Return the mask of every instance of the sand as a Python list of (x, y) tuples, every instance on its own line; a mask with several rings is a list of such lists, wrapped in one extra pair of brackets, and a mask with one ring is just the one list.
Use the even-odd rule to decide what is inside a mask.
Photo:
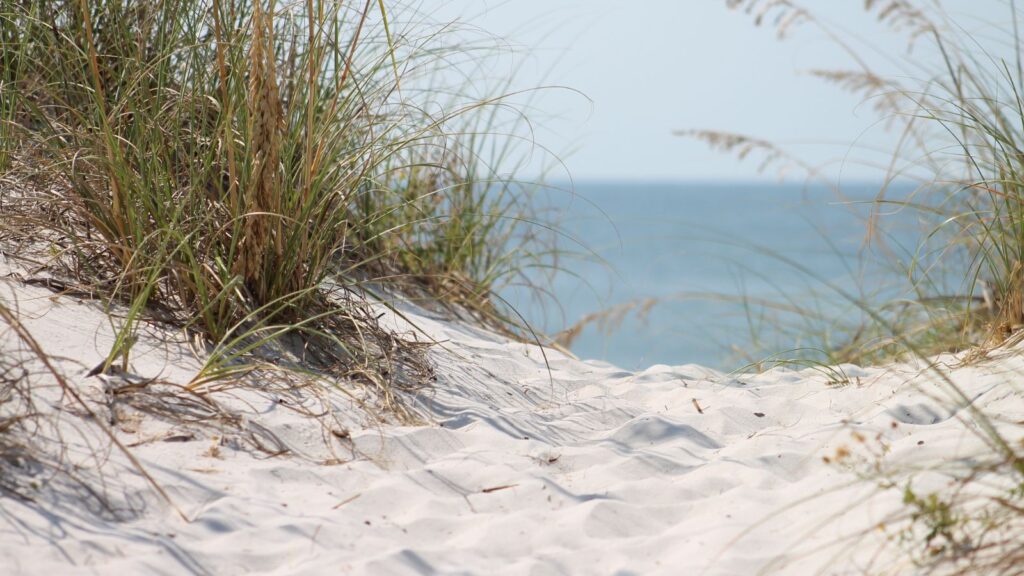
[[(693, 365), (652, 367), (635, 373), (509, 340), (401, 303), (402, 314), (440, 344), (429, 350), (438, 381), (412, 400), (428, 422), (420, 426), (378, 425), (361, 416), (354, 400), (339, 392), (293, 393), (268, 382), (268, 391), (228, 390), (219, 398), (240, 415), (246, 435), (115, 414), (113, 430), (172, 499), (170, 505), (82, 420), (66, 414), (57, 426), (68, 446), (67, 460), (81, 462), (82, 476), (99, 484), (116, 509), (107, 513), (72, 483), (41, 483), (32, 502), (0, 497), (0, 572), (7, 574), (752, 574), (759, 572), (849, 574), (913, 571), (890, 540), (898, 535), (890, 516), (901, 509), (900, 490), (879, 490), (877, 482), (858, 480), (858, 473), (880, 470), (917, 483), (941, 485), (945, 476), (925, 470), (982, 452), (983, 446), (962, 411), (946, 409), (933, 372), (911, 364), (875, 368), (839, 367), (842, 383), (826, 371), (776, 368), (759, 375), (730, 375)], [(100, 305), (3, 279), (0, 300), (18, 303), (20, 319), (103, 416), (103, 390), (139, 378), (186, 384), (201, 366), (184, 342), (169, 342), (166, 331), (143, 334), (128, 377), (85, 377), (104, 355), (114, 337), (110, 322)], [(1019, 354), (1008, 354), (963, 367), (953, 355), (935, 359), (938, 366), (983, 408), (1013, 422), (1024, 420), (1024, 394), (1009, 383), (1024, 367)], [(338, 415), (329, 427), (293, 409), (297, 405), (325, 407)], [(282, 443), (292, 452), (275, 456), (253, 449), (247, 437)], [(16, 354), (11, 333), (0, 336), (0, 354)], [(383, 320), (403, 331), (410, 327), (393, 314)], [(59, 398), (53, 386), (39, 390), (53, 404)], [(97, 446), (103, 459), (102, 476), (94, 475)]]

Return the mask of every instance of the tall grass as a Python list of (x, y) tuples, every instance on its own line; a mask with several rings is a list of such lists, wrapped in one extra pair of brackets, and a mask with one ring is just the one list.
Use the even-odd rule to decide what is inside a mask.
[[(1000, 345), (1019, 343), (1024, 323), (1024, 45), (1018, 29), (1021, 15), (1012, 1), (1006, 7), (1006, 19), (996, 26), (994, 43), (969, 34), (937, 5), (898, 0), (867, 1), (863, 8), (876, 17), (879, 25), (903, 34), (914, 49), (902, 60), (905, 74), (894, 79), (875, 72), (844, 37), (796, 2), (769, 0), (728, 0), (727, 5), (754, 14), (755, 24), (773, 24), (781, 37), (801, 26), (818, 26), (851, 55), (852, 69), (812, 72), (825, 81), (871, 100), (884, 118), (884, 125), (900, 134), (884, 181), (914, 176), (925, 182), (909, 200), (889, 199), (883, 186), (868, 224), (869, 239), (883, 241), (887, 224), (881, 213), (891, 209), (920, 212), (933, 225), (922, 231), (920, 244), (908, 257), (894, 261), (910, 281), (910, 298), (888, 306), (872, 304), (841, 287), (821, 281), (864, 312), (868, 322), (839, 353), (856, 360), (903, 356), (924, 361), (945, 403), (968, 414), (968, 427), (984, 440), (990, 452), (973, 456), (963, 470), (950, 461), (944, 468), (951, 478), (948, 489), (922, 495), (899, 474), (879, 479), (883, 489), (901, 489), (908, 512), (901, 520), (909, 524), (901, 542), (917, 565), (929, 573), (1020, 574), (1022, 564), (1021, 531), (1024, 527), (1024, 457), (1012, 423), (996, 423), (996, 418), (977, 409), (970, 398), (929, 357), (940, 351), (973, 349), (966, 359), (982, 359)], [(754, 138), (717, 136), (712, 132), (696, 132), (696, 136), (741, 154), (754, 150), (746, 142), (762, 142)], [(959, 291), (951, 295), (941, 288), (946, 277), (959, 278)], [(785, 264), (813, 278), (815, 272), (790, 259)], [(1011, 371), (1004, 385), (1010, 389), (1018, 386)]]
[[(1012, 3), (1006, 7), (1007, 23), (996, 30), (997, 41), (984, 44), (934, 6), (901, 0), (865, 3), (865, 10), (875, 16), (880, 26), (905, 36), (910, 51), (898, 62), (903, 74), (895, 78), (876, 72), (848, 38), (817, 18), (814, 12), (794, 1), (736, 0), (726, 5), (753, 14), (756, 24), (775, 26), (780, 36), (790, 35), (799, 26), (817, 26), (850, 55), (851, 69), (810, 71), (812, 75), (871, 102), (886, 127), (899, 135), (892, 159), (882, 174), (887, 184), (879, 192), (875, 210), (867, 223), (869, 239), (883, 245), (886, 239), (884, 211), (916, 211), (933, 226), (922, 231), (920, 245), (894, 262), (911, 282), (913, 305), (892, 305), (887, 317), (894, 322), (918, 326), (919, 346), (934, 352), (1000, 343), (1024, 325), (1024, 284), (1021, 277), (1024, 258), (1024, 192), (1021, 187), (1021, 163), (1024, 140), (1024, 106), (1018, 14)], [(756, 138), (706, 131), (684, 133), (741, 156), (760, 150), (768, 162), (778, 161), (782, 154), (777, 147)], [(889, 183), (903, 179), (923, 182), (909, 199), (889, 199), (886, 194)], [(845, 347), (850, 354), (879, 335), (867, 329)], [(962, 280), (955, 293), (946, 292), (947, 277)], [(815, 178), (821, 174), (809, 167)], [(872, 353), (863, 358), (878, 359)]]
[[(137, 2), (57, 0), (4, 3), (0, 11), (3, 63), (0, 81), (0, 170), (5, 170), (3, 217), (8, 237), (31, 238), (72, 274), (130, 307), (118, 342), (107, 361), (127, 361), (137, 319), (154, 309), (213, 342), (235, 342), (244, 331), (291, 326), (308, 334), (345, 332), (339, 341), (348, 360), (382, 355), (367, 348), (366, 333), (376, 330), (373, 315), (336, 299), (325, 281), (345, 292), (361, 291), (368, 281), (415, 288), (501, 324), (510, 317), (490, 296), (501, 280), (549, 253), (528, 226), (527, 187), (516, 182), (507, 165), (515, 128), (498, 130), (494, 118), (506, 104), (501, 94), (485, 99), (451, 96), (432, 88), (451, 48), (443, 44), (444, 27), (433, 28), (415, 13), (402, 25), (403, 7), (393, 3), (253, 0), (144, 0)], [(330, 327), (307, 319), (333, 317)], [(497, 155), (486, 148), (504, 141)]]

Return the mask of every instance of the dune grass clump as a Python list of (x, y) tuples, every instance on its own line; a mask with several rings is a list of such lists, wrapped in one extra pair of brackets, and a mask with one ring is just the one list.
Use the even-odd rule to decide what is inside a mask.
[[(903, 528), (897, 540), (920, 570), (930, 573), (977, 574), (1020, 574), (1024, 563), (1021, 535), (1024, 530), (1024, 446), (1016, 440), (1021, 422), (1008, 422), (980, 410), (930, 357), (938, 352), (971, 350), (965, 359), (979, 361), (1001, 347), (1011, 355), (1024, 330), (1024, 45), (1019, 32), (1020, 16), (1013, 1), (1006, 6), (1006, 20), (995, 27), (994, 44), (970, 35), (936, 5), (899, 0), (867, 1), (865, 7), (881, 25), (904, 35), (914, 50), (905, 56), (906, 75), (894, 79), (875, 72), (842, 36), (817, 19), (812, 11), (790, 1), (730, 0), (726, 4), (753, 14), (756, 23), (774, 25), (782, 37), (799, 25), (820, 26), (851, 55), (855, 68), (812, 72), (821, 79), (868, 99), (884, 119), (883, 125), (901, 135), (867, 226), (869, 240), (884, 245), (888, 233), (884, 211), (916, 211), (928, 225), (910, 253), (888, 252), (910, 282), (908, 296), (887, 304), (872, 303), (843, 287), (821, 280), (833, 291), (862, 311), (866, 321), (839, 347), (829, 341), (820, 346), (842, 360), (867, 361), (901, 358), (920, 360), (937, 384), (926, 389), (956, 412), (963, 411), (965, 424), (989, 449), (964, 461), (943, 463), (937, 470), (946, 476), (945, 489), (921, 492), (904, 469), (871, 477), (885, 490), (901, 490), (905, 509), (890, 522)], [(742, 155), (759, 152), (772, 163), (784, 156), (758, 139), (699, 132), (690, 134)], [(888, 185), (902, 179), (920, 183), (913, 195), (906, 199), (887, 198)], [(1007, 371), (1005, 386), (1019, 394), (1018, 373)], [(789, 261), (794, 268), (814, 277), (814, 272)], [(947, 292), (951, 278), (957, 292)]]
[[(1021, 152), (1024, 145), (1024, 97), (1019, 14), (1013, 4), (1006, 7), (1007, 23), (996, 27), (997, 40), (984, 42), (970, 35), (938, 7), (906, 1), (869, 1), (864, 7), (884, 29), (904, 35), (910, 50), (900, 62), (904, 74), (897, 78), (876, 72), (853, 43), (799, 3), (755, 0), (728, 1), (727, 5), (752, 15), (757, 25), (774, 26), (781, 38), (791, 34), (798, 26), (816, 26), (826, 31), (852, 59), (853, 68), (841, 70), (812, 70), (809, 74), (865, 99), (880, 116), (882, 126), (899, 134), (897, 148), (882, 175), (885, 181), (867, 225), (867, 238), (893, 257), (892, 262), (910, 281), (910, 297), (886, 304), (875, 304), (891, 324), (900, 325), (903, 336), (911, 336), (917, 348), (933, 353), (1000, 344), (1024, 328), (1024, 225)], [(767, 164), (783, 162), (805, 169), (813, 178), (823, 178), (820, 170), (802, 163), (780, 147), (756, 138), (704, 130), (683, 133), (740, 156), (759, 154)], [(850, 341), (828, 345), (844, 361), (876, 361), (906, 354), (906, 350), (871, 323), (849, 331)], [(917, 213), (928, 228), (921, 230), (921, 242), (907, 251), (888, 245), (885, 212)], [(886, 195), (893, 182), (917, 182), (916, 191), (906, 198), (891, 198)]]
[(443, 85), (446, 54), (442, 27), (431, 28), (419, 14), (403, 24), (393, 3), (249, 0), (142, 0), (138, 2), (34, 0), (0, 6), (0, 215), (3, 239), (21, 258), (127, 307), (118, 342), (106, 363), (126, 362), (138, 321), (145, 313), (169, 320), (219, 346), (250, 342), (289, 331), (328, 342), (334, 351), (322, 364), (342, 363), (349, 374), (387, 374), (396, 349), (416, 353), (376, 327), (377, 314), (358, 303), (367, 288), (413, 289), (503, 326), (508, 317), (492, 299), (493, 288), (546, 250), (528, 247), (538, 238), (524, 229), (527, 187), (517, 184), (500, 158), (488, 153), (497, 140), (515, 141), (515, 135), (492, 126), (503, 98), (470, 99)]

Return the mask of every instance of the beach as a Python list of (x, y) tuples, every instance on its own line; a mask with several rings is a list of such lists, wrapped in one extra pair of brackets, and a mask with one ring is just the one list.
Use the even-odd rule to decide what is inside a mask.
[(11, 0), (0, 9), (0, 576), (86, 574), (246, 575), (876, 575), (1024, 576), (1024, 52), (1017, 3), (896, 0), (804, 5), (798, 0), (729, 0), (709, 3), (548, 0), (355, 3), (325, 0)]
[[(164, 502), (131, 465), (84, 421), (65, 415), (56, 426), (81, 477), (113, 505), (106, 512), (72, 483), (43, 481), (30, 500), (4, 499), (0, 558), (8, 574), (608, 574), (905, 573), (913, 568), (894, 546), (902, 493), (878, 487), (884, 478), (942, 486), (946, 475), (927, 469), (984, 453), (984, 446), (963, 412), (950, 413), (936, 377), (923, 365), (902, 364), (878, 368), (838, 367), (847, 380), (840, 382), (818, 370), (773, 369), (758, 375), (731, 375), (693, 365), (656, 365), (634, 373), (519, 342), (405, 304), (387, 320), (401, 333), (413, 324), (437, 342), (428, 354), (436, 369), (436, 384), (407, 398), (422, 418), (420, 426), (363, 422), (349, 397), (332, 390), (239, 387), (211, 393), (243, 423), (232, 431), (187, 424), (182, 417), (155, 418), (124, 407), (110, 427), (170, 499)], [(100, 305), (5, 279), (2, 285), (5, 302), (17, 301), (22, 320), (97, 414), (111, 414), (103, 392), (111, 380), (84, 376), (114, 336)], [(1003, 384), (1024, 366), (1019, 354), (993, 354), (993, 359), (961, 367), (954, 356), (936, 357), (934, 365), (970, 395), (974, 405), (1012, 423), (1024, 419), (1024, 394)], [(143, 337), (129, 378), (185, 384), (200, 367), (175, 343)], [(42, 410), (75, 409), (50, 385)], [(324, 419), (295, 408), (314, 406), (331, 412), (334, 435), (325, 433)], [(9, 330), (1, 341), (6, 355), (18, 348)], [(279, 454), (257, 449), (246, 439), (256, 436)]]

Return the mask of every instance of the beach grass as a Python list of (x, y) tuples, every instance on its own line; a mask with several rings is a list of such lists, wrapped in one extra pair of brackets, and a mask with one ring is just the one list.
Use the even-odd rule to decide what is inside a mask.
[[(864, 9), (876, 17), (880, 27), (902, 33), (912, 50), (905, 55), (906, 76), (888, 77), (873, 71), (838, 31), (817, 19), (813, 11), (793, 2), (742, 0), (727, 3), (754, 15), (756, 25), (774, 25), (781, 38), (803, 25), (821, 28), (851, 55), (852, 69), (813, 71), (815, 76), (867, 99), (900, 137), (865, 229), (868, 240), (884, 246), (887, 234), (885, 212), (896, 210), (917, 212), (925, 224), (918, 245), (908, 252), (890, 251), (891, 263), (908, 280), (908, 298), (877, 304), (822, 278), (821, 283), (861, 310), (866, 319), (841, 346), (822, 340), (820, 346), (838, 360), (877, 363), (901, 358), (921, 362), (935, 379), (937, 391), (930, 391), (957, 412), (967, 411), (966, 426), (984, 439), (990, 450), (964, 467), (948, 462), (948, 490), (920, 493), (911, 481), (868, 475), (886, 489), (903, 490), (906, 529), (900, 541), (916, 564), (930, 572), (974, 574), (1018, 573), (1022, 556), (1019, 537), (1024, 521), (1021, 489), (1024, 484), (1024, 452), (995, 427), (996, 415), (981, 413), (932, 359), (940, 352), (965, 352), (966, 362), (979, 361), (1017, 345), (1024, 323), (1024, 89), (1019, 11), (1012, 1), (1006, 8), (1006, 21), (995, 25), (994, 45), (970, 34), (939, 7), (904, 1), (867, 2)], [(757, 152), (769, 163), (787, 159), (775, 146), (754, 138), (705, 132), (689, 132), (714, 146), (742, 156)], [(909, 199), (887, 198), (888, 184), (909, 179), (921, 183)], [(813, 278), (814, 272), (791, 260), (785, 264)], [(945, 292), (948, 277), (957, 281), (956, 293)], [(1007, 374), (1006, 387), (1016, 388), (1015, 374)]]
[[(728, 1), (728, 6), (752, 14), (757, 25), (774, 26), (781, 39), (803, 26), (816, 26), (852, 57), (850, 70), (812, 70), (809, 74), (865, 99), (880, 116), (882, 126), (900, 135), (891, 160), (880, 173), (883, 182), (866, 224), (866, 239), (881, 248), (873, 257), (888, 253), (891, 265), (908, 280), (909, 298), (880, 305), (889, 321), (902, 325), (901, 334), (914, 334), (918, 348), (935, 353), (999, 344), (1023, 327), (1021, 270), (1024, 241), (1022, 234), (1021, 147), (1024, 143), (1020, 38), (1017, 23), (1021, 16), (1012, 4), (1006, 8), (1007, 22), (988, 26), (994, 41), (984, 42), (966, 32), (966, 28), (939, 8), (907, 1), (867, 2), (864, 10), (876, 17), (881, 33), (894, 32), (904, 36), (909, 50), (898, 63), (903, 74), (888, 76), (873, 71), (869, 58), (858, 56), (855, 44), (798, 2)], [(842, 200), (842, 192), (818, 167), (810, 166), (776, 144), (750, 136), (706, 130), (686, 130), (679, 134), (706, 141), (710, 146), (741, 158), (759, 156), (763, 169), (781, 163), (804, 170), (808, 177), (834, 187)], [(889, 245), (886, 212), (917, 213), (923, 225), (919, 244), (900, 251)], [(868, 326), (842, 347), (840, 356), (851, 361), (876, 361), (899, 356), (895, 348), (876, 350), (869, 344), (881, 336)], [(913, 182), (917, 188), (904, 199), (886, 196), (894, 184)], [(949, 278), (959, 281), (953, 293), (946, 292)]]
[(527, 334), (521, 320), (492, 296), (501, 283), (552, 256), (551, 245), (531, 228), (530, 184), (515, 179), (516, 144), (530, 139), (502, 117), (511, 106), (502, 92), (471, 98), (443, 82), (449, 57), (481, 46), (445, 44), (448, 29), (399, 4), (228, 0), (148, 0), (130, 3), (40, 0), (5, 4), (0, 11), (3, 68), (0, 79), (0, 160), (4, 240), (36, 272), (55, 276), (126, 310), (118, 315), (119, 338), (103, 365), (127, 367), (140, 320), (156, 316), (202, 338), (217, 350), (201, 380), (237, 373), (240, 359), (253, 356), (269, 336), (295, 333), (331, 352), (319, 365), (340, 365), (340, 375), (391, 374), (392, 347), (414, 357), (421, 350), (387, 334), (376, 322), (379, 314), (360, 304), (372, 295), (399, 291), (514, 334)]

